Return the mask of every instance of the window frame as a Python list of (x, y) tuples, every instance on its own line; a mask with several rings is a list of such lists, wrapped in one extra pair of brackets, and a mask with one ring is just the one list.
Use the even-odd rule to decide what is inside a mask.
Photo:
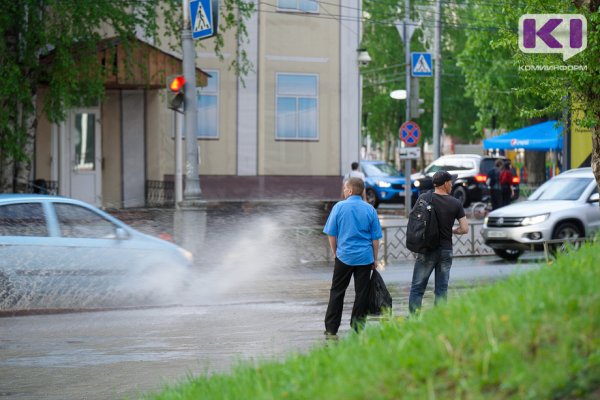
[[(81, 204), (76, 204), (68, 202), (56, 201), (52, 203), (53, 210), (59, 237), (65, 239), (74, 240), (72, 239), (95, 240), (117, 240), (116, 230), (121, 227), (120, 226), (94, 210)], [(72, 209), (83, 210), (92, 215), (99, 220), (104, 222), (111, 226), (112, 230), (110, 237), (106, 235), (102, 236), (85, 236), (64, 234), (63, 226), (70, 227), (61, 220), (61, 213), (60, 211), (63, 206), (72, 207)], [(80, 224), (76, 226), (85, 225), (86, 224)]]
[[(0, 237), (30, 238), (47, 238), (52, 236), (50, 227), (49, 225), (47, 213), (43, 203), (38, 201), (19, 201), (17, 202), (9, 202), (1, 204), (0, 203), (0, 207), (9, 207), (30, 206), (39, 207), (41, 211), (41, 216), (43, 224), (38, 224), (32, 229), (43, 229), (45, 234), (43, 235), (37, 234), (41, 232), (37, 232), (34, 234), (13, 234), (17, 232), (11, 232), (10, 236), (2, 234)], [(32, 222), (28, 222), (28, 225), (24, 228), (32, 228), (29, 225)]]
[(203, 140), (216, 140), (220, 139), (220, 70), (213, 70), (205, 69), (204, 71), (211, 75), (210, 79), (216, 77), (216, 92), (205, 92), (203, 87), (199, 87), (196, 89), (197, 103), (197, 113), (198, 117), (200, 113), (200, 105), (199, 98), (202, 96), (212, 96), (216, 97), (216, 117), (215, 126), (216, 134), (215, 136), (201, 135), (200, 131), (200, 127), (198, 123), (196, 134), (196, 139)]
[(289, 8), (281, 7), (280, 4), (282, 0), (277, 0), (277, 4), (276, 9), (279, 12), (303, 13), (318, 14), (319, 14), (320, 5), (318, 0), (305, 0), (308, 1), (313, 1), (316, 5), (316, 10), (305, 10), (300, 8), (300, 4), (302, 0), (294, 0), (296, 4), (296, 8)]
[[(319, 98), (319, 90), (320, 76), (316, 73), (301, 73), (277, 72), (275, 79), (275, 141), (299, 141), (318, 142), (320, 139), (320, 135), (319, 122), (320, 118), (319, 107), (320, 103)], [(284, 94), (279, 94), (279, 76), (295, 76), (293, 77), (307, 76), (315, 78), (315, 96)], [(278, 126), (279, 110), (279, 98), (294, 98), (296, 101), (296, 116), (295, 137), (287, 137), (279, 136)], [(298, 99), (315, 99), (315, 137), (298, 137), (298, 124), (299, 120), (298, 115)]]

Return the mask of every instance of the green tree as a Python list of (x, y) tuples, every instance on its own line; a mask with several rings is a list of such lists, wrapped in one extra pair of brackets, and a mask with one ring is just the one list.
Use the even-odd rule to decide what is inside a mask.
[[(593, 130), (592, 166), (596, 180), (600, 184), (600, 0), (575, 0), (571, 2), (559, 0), (522, 0), (518, 1), (474, 2), (469, 11), (479, 20), (485, 21), (491, 29), (487, 33), (470, 35), (465, 50), (460, 56), (467, 79), (469, 91), (473, 96), (480, 111), (480, 124), (487, 124), (491, 116), (495, 115), (503, 126), (512, 127), (511, 118), (519, 120), (537, 118), (560, 117), (571, 105), (569, 98), (581, 107), (586, 116), (579, 123)], [(524, 14), (544, 14), (548, 13), (571, 14), (583, 14), (587, 20), (587, 49), (565, 61), (557, 54), (528, 54), (521, 52), (518, 46), (518, 20)], [(532, 70), (522, 67), (531, 65), (544, 66), (546, 70)], [(468, 66), (467, 61), (482, 56), (474, 66)], [(490, 95), (496, 91), (496, 96)]]
[[(393, 22), (404, 19), (404, 13), (399, 9), (404, 3), (397, 0), (366, 0), (363, 7), (369, 16), (365, 22), (363, 45), (370, 53), (372, 61), (368, 67), (364, 69), (363, 113), (368, 114), (367, 123), (368, 133), (374, 141), (394, 143), (397, 137), (399, 126), (404, 122), (406, 101), (400, 101), (389, 98), (389, 92), (398, 89), (405, 89), (405, 59), (403, 42)], [(480, 137), (476, 130), (477, 111), (472, 99), (464, 95), (466, 91), (466, 84), (462, 70), (457, 67), (456, 51), (462, 50), (466, 41), (466, 36), (456, 19), (458, 15), (455, 6), (447, 7), (443, 16), (442, 53), (442, 122), (446, 134), (469, 141)], [(420, 125), (423, 136), (422, 143), (426, 140), (431, 141), (433, 125), (433, 78), (420, 78), (419, 83), (419, 90), (425, 112), (415, 120)], [(415, 12), (413, 19), (420, 21), (421, 27), (417, 29), (411, 40), (411, 51), (425, 51), (424, 43), (424, 30), (432, 31), (434, 23), (433, 13), (424, 13), (421, 19)], [(432, 6), (432, 1), (415, 2), (417, 7)]]
[[(97, 103), (104, 95), (103, 66), (97, 61), (96, 48), (98, 42), (104, 38), (102, 31), (112, 31), (126, 48), (131, 48), (137, 31), (159, 43), (163, 39), (180, 44), (182, 1), (176, 0), (0, 0), (0, 64), (0, 173), (0, 192), (23, 191), (28, 180), (31, 165), (38, 112), (44, 112), (52, 123), (64, 121), (66, 109)], [(220, 32), (231, 29), (236, 30), (238, 40), (245, 40), (246, 34), (244, 22), (252, 13), (253, 5), (242, 0), (222, 0)], [(239, 54), (231, 67), (242, 75), (251, 67), (244, 54)], [(36, 110), (36, 99), (38, 90), (42, 85), (48, 88), (43, 110)], [(219, 55), (224, 43), (219, 32), (214, 51)], [(159, 25), (162, 18), (166, 21), (166, 31)]]

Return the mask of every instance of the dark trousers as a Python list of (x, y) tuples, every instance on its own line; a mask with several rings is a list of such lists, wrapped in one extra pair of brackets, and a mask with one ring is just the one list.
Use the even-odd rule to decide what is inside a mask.
[(491, 199), (492, 207), (493, 210), (497, 209), (503, 206), (503, 198), (501, 189), (491, 189), (490, 191), (491, 195)]
[(435, 303), (446, 299), (447, 293), (453, 254), (452, 249), (443, 249), (439, 248), (430, 252), (423, 254), (418, 254), (415, 262), (412, 281), (409, 298), (409, 309), (410, 313), (414, 313), (421, 308), (422, 301), (431, 273), (435, 270)]
[(333, 275), (329, 301), (325, 319), (325, 325), (326, 331), (336, 335), (341, 322), (345, 293), (351, 278), (354, 275), (355, 299), (351, 317), (351, 326), (356, 330), (360, 329), (368, 313), (368, 302), (370, 275), (373, 265), (350, 266), (345, 264), (336, 258)]
[(511, 202), (512, 193), (511, 186), (509, 185), (503, 185), (502, 188), (502, 206), (506, 206), (510, 204)]

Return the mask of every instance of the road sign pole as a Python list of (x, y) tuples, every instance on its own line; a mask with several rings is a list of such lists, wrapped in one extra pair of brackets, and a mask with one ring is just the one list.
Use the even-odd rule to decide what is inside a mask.
[[(407, 98), (406, 105), (406, 122), (410, 121), (411, 117), (410, 110), (410, 106), (409, 102), (411, 98), (411, 64), (410, 41), (411, 35), (409, 34), (410, 12), (410, 0), (405, 0), (405, 11), (404, 34), (405, 58), (406, 67), (405, 68), (405, 74)], [(411, 165), (411, 161), (407, 159), (405, 162), (405, 208), (405, 216), (408, 218), (411, 208)]]
[(442, 13), (441, 0), (436, 0), (435, 26), (434, 45), (434, 56), (435, 60), (434, 79), (434, 92), (433, 125), (433, 158), (434, 160), (440, 157), (441, 125), (441, 43), (441, 15)]
[(182, 30), (182, 55), (183, 73), (185, 78), (184, 103), (184, 128), (186, 143), (186, 164), (185, 168), (186, 176), (186, 183), (183, 195), (184, 202), (198, 200), (201, 198), (201, 192), (198, 168), (200, 161), (196, 134), (197, 128), (197, 109), (195, 53), (194, 42), (192, 38), (191, 25), (188, 0), (183, 0), (183, 12), (184, 18)]

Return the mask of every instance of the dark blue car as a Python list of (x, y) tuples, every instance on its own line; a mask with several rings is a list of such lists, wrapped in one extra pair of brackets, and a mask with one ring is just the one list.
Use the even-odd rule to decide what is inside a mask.
[[(361, 171), (365, 174), (365, 185), (367, 201), (376, 208), (381, 203), (404, 203), (405, 197), (405, 177), (393, 166), (384, 161), (376, 160), (364, 160), (360, 162)], [(418, 194), (418, 189), (412, 187), (412, 205), (416, 201)]]

